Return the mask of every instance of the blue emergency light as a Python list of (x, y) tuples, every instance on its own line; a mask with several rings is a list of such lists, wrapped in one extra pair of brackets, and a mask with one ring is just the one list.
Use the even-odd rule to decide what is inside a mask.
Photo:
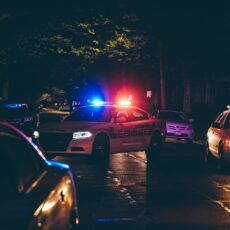
[(7, 108), (21, 108), (22, 106), (22, 104), (4, 104), (4, 107)]
[(105, 104), (105, 102), (101, 100), (97, 99), (94, 99), (93, 101), (93, 105), (96, 106), (101, 106)]

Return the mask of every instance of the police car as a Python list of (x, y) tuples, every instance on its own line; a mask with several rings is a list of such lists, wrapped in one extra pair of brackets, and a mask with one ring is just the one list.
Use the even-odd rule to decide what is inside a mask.
[(147, 112), (139, 108), (127, 105), (111, 105), (98, 102), (96, 104), (81, 107), (72, 113), (61, 122), (43, 125), (40, 126), (36, 136), (39, 137), (39, 143), (44, 153), (57, 155), (70, 154), (93, 155), (94, 157), (104, 159), (108, 158), (109, 153), (122, 152), (139, 151), (144, 150), (151, 154), (160, 149), (165, 137), (165, 123), (157, 119), (155, 119)]
[(228, 110), (225, 111), (220, 114), (212, 124), (207, 133), (206, 149), (205, 156), (205, 162), (208, 162), (211, 156), (212, 156), (219, 160), (220, 163), (223, 163), (225, 161), (229, 161), (230, 159), (230, 106), (228, 106)]

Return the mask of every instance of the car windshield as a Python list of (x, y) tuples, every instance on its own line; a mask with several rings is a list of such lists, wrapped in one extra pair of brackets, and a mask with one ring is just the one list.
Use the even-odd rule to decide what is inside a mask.
[(87, 107), (84, 107), (80, 108), (74, 112), (63, 121), (79, 121), (96, 122), (108, 122), (111, 120), (111, 116), (110, 109), (106, 107), (102, 106), (91, 106)]
[(185, 115), (181, 113), (175, 112), (160, 112), (158, 118), (160, 119), (174, 121), (183, 122), (181, 121), (186, 121), (187, 119)]

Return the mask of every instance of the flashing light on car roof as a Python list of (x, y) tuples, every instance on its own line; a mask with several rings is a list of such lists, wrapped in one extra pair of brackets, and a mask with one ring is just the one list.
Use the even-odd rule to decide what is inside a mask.
[(131, 105), (131, 101), (126, 99), (121, 99), (118, 104), (122, 106), (130, 106)]
[(101, 100), (97, 99), (96, 99), (94, 100), (93, 101), (93, 105), (96, 106), (101, 106), (105, 104), (105, 102)]
[(9, 109), (14, 108), (28, 108), (28, 105), (26, 104), (16, 103), (12, 103), (10, 104), (5, 104), (4, 107), (7, 108), (11, 108)]

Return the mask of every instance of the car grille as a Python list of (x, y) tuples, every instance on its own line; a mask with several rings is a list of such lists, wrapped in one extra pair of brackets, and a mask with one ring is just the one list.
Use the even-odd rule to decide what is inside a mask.
[(43, 150), (48, 151), (65, 151), (67, 148), (69, 143), (72, 139), (72, 133), (40, 133), (40, 135), (39, 142)]

